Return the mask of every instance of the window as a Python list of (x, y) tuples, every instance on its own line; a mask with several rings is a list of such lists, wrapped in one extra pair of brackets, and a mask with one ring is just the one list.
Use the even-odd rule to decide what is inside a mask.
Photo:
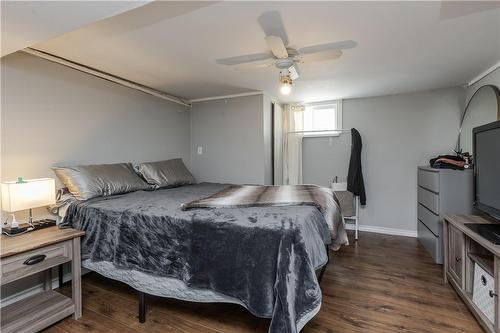
[(338, 130), (342, 128), (342, 122), (341, 101), (333, 101), (327, 102), (309, 104), (306, 105), (303, 116), (304, 131), (306, 131), (303, 136), (337, 136), (341, 134)]

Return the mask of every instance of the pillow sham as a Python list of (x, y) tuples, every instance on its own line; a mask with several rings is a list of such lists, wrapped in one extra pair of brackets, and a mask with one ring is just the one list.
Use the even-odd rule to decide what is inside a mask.
[(135, 173), (131, 163), (118, 163), (116, 164), (86, 165), (87, 166), (53, 167), (52, 169), (61, 181), (78, 200), (87, 200), (95, 197), (104, 196), (108, 196), (140, 190), (146, 190), (150, 187)]
[(173, 187), (184, 185), (192, 184), (196, 183), (195, 179), (183, 162), (181, 158), (180, 158), (163, 161), (144, 163), (140, 163), (135, 166), (135, 170), (141, 175), (144, 180), (154, 188)]

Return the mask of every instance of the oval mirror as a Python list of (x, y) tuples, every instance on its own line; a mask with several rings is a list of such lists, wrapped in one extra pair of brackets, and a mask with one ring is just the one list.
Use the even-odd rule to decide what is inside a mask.
[(500, 91), (495, 85), (486, 85), (479, 88), (473, 95), (469, 101), (462, 116), (459, 138), (459, 142), (458, 147), (464, 152), (468, 152), (472, 154), (472, 128), (483, 125), (500, 119)]

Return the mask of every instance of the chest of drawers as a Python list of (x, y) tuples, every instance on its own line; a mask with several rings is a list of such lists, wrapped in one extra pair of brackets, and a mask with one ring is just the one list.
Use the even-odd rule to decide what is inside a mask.
[(422, 166), (418, 167), (417, 208), (417, 227), (418, 239), (431, 255), (436, 263), (443, 264), (443, 256), (442, 221), (445, 214), (471, 214), (473, 201), (473, 170), (460, 170), (434, 169), (429, 167)]

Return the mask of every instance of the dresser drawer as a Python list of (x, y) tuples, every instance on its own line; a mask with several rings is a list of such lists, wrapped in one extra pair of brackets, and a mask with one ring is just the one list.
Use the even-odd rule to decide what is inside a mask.
[(436, 236), (440, 236), (441, 234), (441, 223), (439, 215), (437, 215), (432, 212), (421, 204), (418, 204), (417, 215), (418, 213), (418, 220), (419, 220), (425, 224)]
[(438, 172), (434, 172), (421, 169), (418, 169), (418, 185), (427, 189), (434, 192), (438, 193), (439, 191), (439, 174)]
[(67, 241), (47, 246), (34, 250), (7, 257), (1, 261), (0, 265), (1, 283), (3, 285), (19, 278), (33, 274), (72, 260), (72, 250), (71, 241)]
[(426, 207), (436, 214), (439, 215), (439, 195), (421, 187), (418, 187), (418, 202)]
[(418, 237), (417, 235), (419, 241), (432, 257), (437, 264), (442, 264), (442, 238), (435, 236), (421, 221), (417, 221), (417, 231)]

